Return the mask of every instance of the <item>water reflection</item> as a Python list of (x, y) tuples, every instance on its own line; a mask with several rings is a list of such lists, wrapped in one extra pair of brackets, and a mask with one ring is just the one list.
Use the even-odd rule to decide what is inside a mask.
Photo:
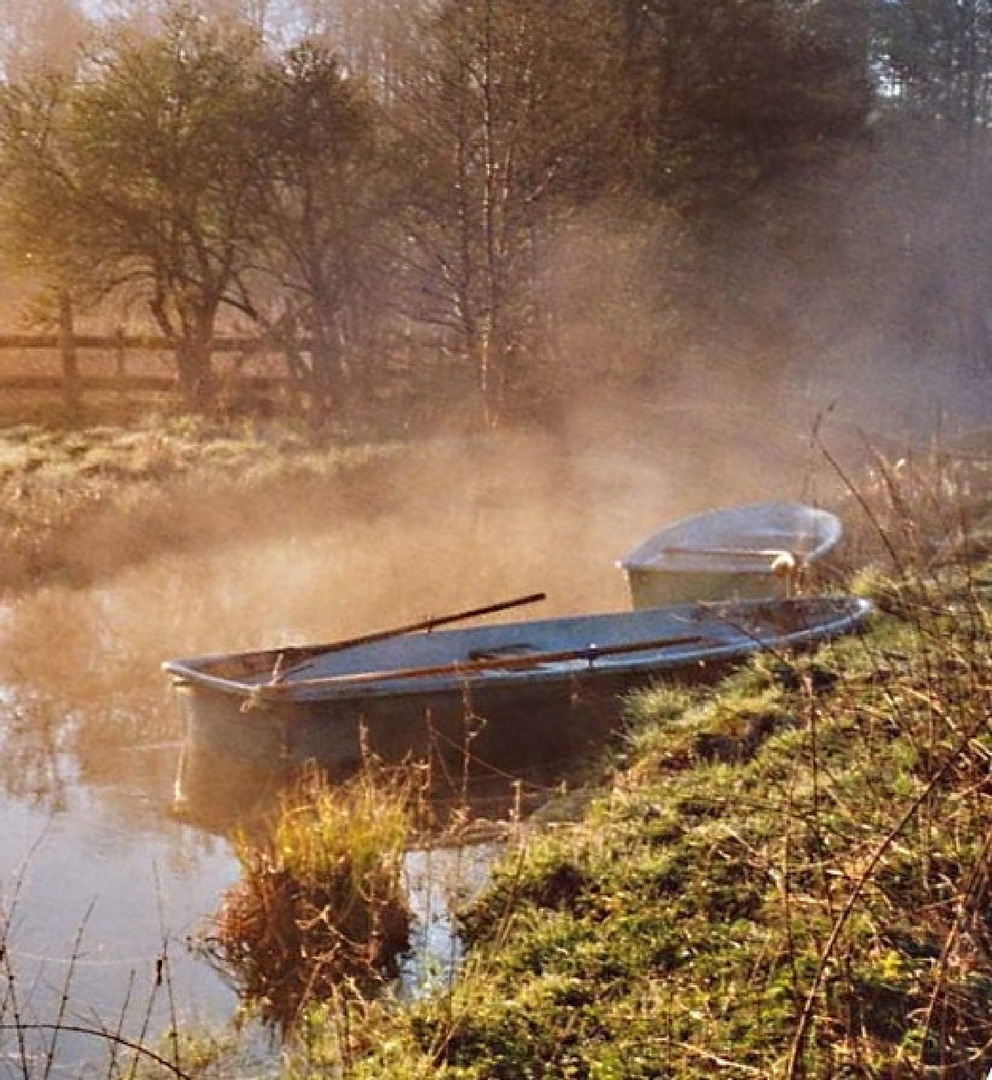
[(65, 809), (68, 787), (73, 781), (74, 766), (60, 749), (69, 724), (62, 715), (46, 715), (44, 708), (27, 702), (25, 692), (6, 687), (0, 693), (0, 776), (9, 798), (47, 806), (54, 811)]
[[(225, 844), (156, 814), (145, 799), (135, 800), (129, 819), (123, 819), (121, 799), (109, 806), (99, 793), (74, 784), (65, 789), (65, 801), (59, 809), (8, 800), (0, 809), (4, 841), (0, 851), (0, 906), (7, 921), (4, 989), (9, 991), (11, 974), (17, 979), (17, 1018), (21, 1024), (52, 1023), (66, 998), (64, 1022), (157, 1038), (171, 1023), (174, 1001), (183, 1031), (202, 1025), (222, 1026), (232, 1014), (232, 997), (227, 986), (188, 954), (186, 939), (197, 932), (215, 897), (235, 879), (238, 870)], [(78, 1075), (79, 1064), (104, 1062), (108, 1048), (80, 1034), (61, 1033), (55, 1058), (64, 1075)], [(29, 1049), (39, 1054), (53, 1036), (48, 1033), (29, 1036)], [(5, 1050), (14, 1046), (13, 1034), (2, 1039)], [(164, 776), (165, 765), (152, 771)]]
[[(155, 1044), (175, 1020), (186, 1033), (201, 1026), (222, 1029), (237, 1007), (231, 988), (187, 949), (222, 892), (237, 879), (238, 868), (225, 839), (177, 819), (172, 810), (180, 747), (179, 726), (162, 689), (158, 668), (163, 629), (179, 610), (165, 601), (157, 619), (147, 590), (160, 582), (135, 576), (89, 591), (48, 588), (7, 607), (0, 629), (0, 860), (0, 909), (3, 919), (4, 968), (0, 975), (3, 1021), (24, 1026), (60, 1023), (120, 1033)], [(0, 1033), (0, 1053), (13, 1053), (22, 1073), (42, 1075), (54, 1040), (53, 1075), (77, 1076), (83, 1066), (102, 1074), (111, 1044), (77, 1032), (24, 1031), (24, 1060), (15, 1033)]]
[[(280, 788), (280, 777), (241, 776), (233, 765), (181, 768), (182, 730), (159, 665), (168, 657), (339, 638), (568, 582), (557, 611), (608, 605), (611, 588), (620, 600), (623, 582), (613, 577), (610, 551), (586, 560), (592, 534), (577, 520), (551, 549), (575, 549), (586, 563), (602, 565), (605, 590), (568, 580), (563, 563), (537, 578), (532, 543), (522, 519), (496, 523), (490, 511), (476, 521), (470, 498), (464, 511), (449, 510), (439, 531), (438, 519), (395, 528), (386, 544), (380, 522), (337, 523), (318, 534), (163, 557), (86, 589), (49, 585), (0, 609), (0, 911), (10, 915), (7, 956), (20, 985), (23, 1020), (50, 1022), (66, 996), (69, 1019), (157, 1036), (170, 1025), (173, 1002), (184, 1025), (222, 1024), (237, 1012), (237, 996), (210, 966), (186, 949), (240, 873), (226, 837), (231, 828), (264, 811)], [(421, 918), (404, 985), (409, 991), (450, 966), (457, 954), (448, 901), (462, 868), (473, 881), (489, 856), (481, 847), (477, 865), (471, 852), (412, 854), (409, 867), (413, 903)], [(499, 776), (473, 812), (495, 819), (516, 812), (543, 795), (542, 781), (523, 787)], [(80, 1063), (103, 1062), (106, 1049), (81, 1036), (62, 1035), (58, 1060), (74, 1075)], [(439, 812), (449, 823), (467, 813), (461, 793)], [(505, 541), (495, 554), (491, 549), (492, 530), (498, 525)], [(157, 984), (162, 958), (167, 958), (168, 988)], [(13, 1045), (0, 1035), (0, 1054)]]
[(410, 998), (449, 986), (463, 957), (456, 913), (460, 905), (466, 903), (485, 885), (493, 865), (503, 853), (504, 845), (496, 841), (446, 847), (417, 849), (409, 853), (406, 866), (415, 929), (410, 951), (403, 961), (400, 980), (401, 996)]

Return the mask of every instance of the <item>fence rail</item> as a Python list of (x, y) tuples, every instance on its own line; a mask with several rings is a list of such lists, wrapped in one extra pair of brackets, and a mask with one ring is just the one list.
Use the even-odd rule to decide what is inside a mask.
[[(78, 349), (88, 349), (106, 351), (124, 350), (170, 352), (176, 350), (180, 343), (177, 339), (151, 335), (73, 335), (68, 341), (59, 333), (28, 335), (10, 334), (0, 335), (0, 351), (46, 350), (61, 351), (67, 344)], [(239, 337), (214, 338), (211, 343), (211, 351), (218, 353), (272, 351), (275, 347), (257, 338)]]
[[(104, 391), (139, 390), (163, 392), (177, 392), (180, 388), (177, 377), (126, 374), (117, 376), (82, 376), (77, 379), (76, 385), (83, 390)], [(62, 376), (43, 375), (22, 375), (6, 376), (0, 375), (0, 391), (35, 391), (64, 392), (67, 380)], [(229, 384), (240, 389), (262, 392), (273, 391), (289, 385), (289, 378), (277, 376), (249, 376), (239, 375)]]
[[(178, 340), (158, 335), (130, 335), (122, 333), (100, 335), (68, 333), (64, 331), (42, 334), (0, 334), (0, 392), (34, 392), (60, 394), (69, 405), (77, 405), (85, 392), (110, 391), (114, 392), (147, 391), (178, 394), (181, 389), (176, 372), (127, 371), (129, 354), (143, 353), (164, 369), (179, 346)], [(238, 371), (222, 374), (219, 379), (230, 390), (264, 393), (288, 386), (291, 381), (288, 374), (251, 374)], [(241, 355), (255, 359), (276, 354), (279, 350), (271, 343), (257, 338), (231, 336), (214, 338), (210, 344), (211, 354)], [(50, 353), (60, 363), (60, 372), (35, 372), (27, 369), (35, 362), (22, 357), (26, 354)], [(93, 358), (81, 363), (85, 352), (100, 354), (94, 359), (105, 368), (101, 374), (93, 371)], [(106, 371), (108, 365), (114, 366), (111, 374)]]

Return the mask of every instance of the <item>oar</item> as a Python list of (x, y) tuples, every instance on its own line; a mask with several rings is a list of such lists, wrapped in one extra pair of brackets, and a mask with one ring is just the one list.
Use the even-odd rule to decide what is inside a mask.
[(289, 647), (279, 651), (281, 658), (289, 654), (303, 657), (289, 667), (280, 669), (278, 660), (272, 678), (272, 683), (280, 683), (288, 674), (300, 671), (318, 657), (359, 646), (369, 644), (420, 631), (428, 631), (441, 626), (499, 612), (545, 600), (547, 593), (539, 592), (477, 608), (461, 611), (355, 637), (321, 645)]
[(707, 639), (702, 635), (669, 636), (653, 640), (598, 646), (594, 644), (578, 649), (534, 653), (521, 656), (494, 657), (432, 666), (354, 673), (299, 681), (289, 684), (278, 682), (252, 687), (252, 697), (261, 697), (291, 689), (348, 686), (377, 682), (445, 675), (460, 675), (496, 669), (500, 670), (532, 667), (544, 664), (580, 660), (593, 661), (602, 657), (638, 652), (647, 652), (689, 644), (696, 644)]

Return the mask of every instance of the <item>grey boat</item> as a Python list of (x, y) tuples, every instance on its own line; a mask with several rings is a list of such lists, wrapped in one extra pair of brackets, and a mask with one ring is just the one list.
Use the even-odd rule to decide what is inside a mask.
[(682, 519), (656, 532), (617, 563), (626, 574), (633, 608), (639, 609), (695, 600), (764, 598), (787, 595), (799, 577), (825, 559), (843, 537), (842, 523), (835, 515), (823, 509), (791, 502), (772, 502), (724, 508)]
[(369, 753), (388, 763), (430, 759), (449, 772), (479, 761), (492, 768), (521, 770), (571, 759), (616, 731), (623, 693), (659, 681), (713, 679), (762, 649), (778, 652), (810, 648), (832, 637), (858, 630), (871, 610), (869, 602), (850, 597), (680, 605), (651, 610), (573, 616), (434, 631), (378, 633), (351, 641), (169, 661), (162, 665), (175, 690), (186, 725), (186, 745), (197, 753), (273, 766), (297, 766), (312, 760), (336, 776), (352, 772)]

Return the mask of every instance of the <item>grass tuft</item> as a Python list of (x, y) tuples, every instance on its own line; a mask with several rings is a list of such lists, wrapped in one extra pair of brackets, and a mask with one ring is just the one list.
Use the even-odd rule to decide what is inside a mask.
[(351, 782), (331, 787), (316, 774), (307, 775), (287, 797), (261, 839), (242, 834), (235, 843), (243, 879), (226, 894), (203, 945), (220, 970), (234, 981), (246, 1006), (283, 1030), (293, 1028), (305, 1006), (343, 994), (369, 994), (397, 974), (397, 961), (408, 945), (411, 920), (404, 881), (403, 858), (412, 834), (411, 782), (406, 773), (387, 774), (371, 766)]

